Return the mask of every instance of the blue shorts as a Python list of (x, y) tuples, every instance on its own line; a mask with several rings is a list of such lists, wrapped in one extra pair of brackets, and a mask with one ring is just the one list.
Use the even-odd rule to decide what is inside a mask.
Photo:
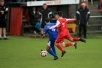
[(51, 41), (49, 40), (47, 44), (48, 46), (53, 47), (55, 42), (56, 41)]

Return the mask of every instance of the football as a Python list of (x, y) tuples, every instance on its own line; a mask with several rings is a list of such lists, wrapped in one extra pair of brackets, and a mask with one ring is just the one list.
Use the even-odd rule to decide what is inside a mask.
[(43, 57), (47, 56), (47, 51), (43, 50), (42, 49), (40, 55)]

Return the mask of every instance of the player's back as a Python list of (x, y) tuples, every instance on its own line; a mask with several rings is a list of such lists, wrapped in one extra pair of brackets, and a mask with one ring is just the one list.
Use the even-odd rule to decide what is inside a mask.
[(56, 28), (54, 29), (48, 29), (48, 26), (51, 26), (49, 27), (56, 25), (56, 23), (47, 23), (44, 28), (44, 33), (48, 33), (49, 37), (49, 39), (53, 41), (54, 39), (55, 41), (58, 35), (58, 32)]
[(62, 18), (58, 20), (60, 23), (60, 25), (58, 27), (58, 33), (61, 34), (65, 34), (69, 31), (68, 30), (66, 26), (66, 18)]

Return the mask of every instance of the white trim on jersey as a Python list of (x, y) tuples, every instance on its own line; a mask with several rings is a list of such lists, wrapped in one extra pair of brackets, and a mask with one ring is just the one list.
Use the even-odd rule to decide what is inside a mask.
[(90, 10), (89, 12), (86, 13), (89, 14), (90, 14)]
[(50, 18), (50, 14), (52, 14), (52, 12), (49, 12), (48, 14), (48, 18)]
[(80, 14), (80, 12), (78, 11), (75, 13)]
[(39, 12), (39, 13), (41, 16), (40, 22), (42, 23), (42, 13)]
[(58, 20), (57, 21), (56, 25), (55, 25), (49, 28), (52, 29), (53, 29), (57, 27), (60, 23)]

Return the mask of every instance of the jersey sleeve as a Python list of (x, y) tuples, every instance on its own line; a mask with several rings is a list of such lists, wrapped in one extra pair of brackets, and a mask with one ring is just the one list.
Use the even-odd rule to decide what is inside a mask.
[(48, 12), (48, 18), (50, 18), (52, 14), (52, 13), (51, 9), (48, 9), (49, 14)]
[(47, 34), (48, 29), (47, 26), (47, 24), (44, 28), (44, 34)]
[(76, 18), (79, 22), (80, 18), (80, 12), (79, 8), (76, 12)]
[(87, 15), (88, 15), (87, 17), (87, 21), (88, 23), (90, 16), (90, 12), (88, 8)]
[(49, 28), (52, 29), (56, 28), (60, 26), (60, 23), (57, 19), (57, 21), (56, 25), (55, 25)]
[(68, 23), (75, 22), (75, 19), (66, 19), (67, 24)]

